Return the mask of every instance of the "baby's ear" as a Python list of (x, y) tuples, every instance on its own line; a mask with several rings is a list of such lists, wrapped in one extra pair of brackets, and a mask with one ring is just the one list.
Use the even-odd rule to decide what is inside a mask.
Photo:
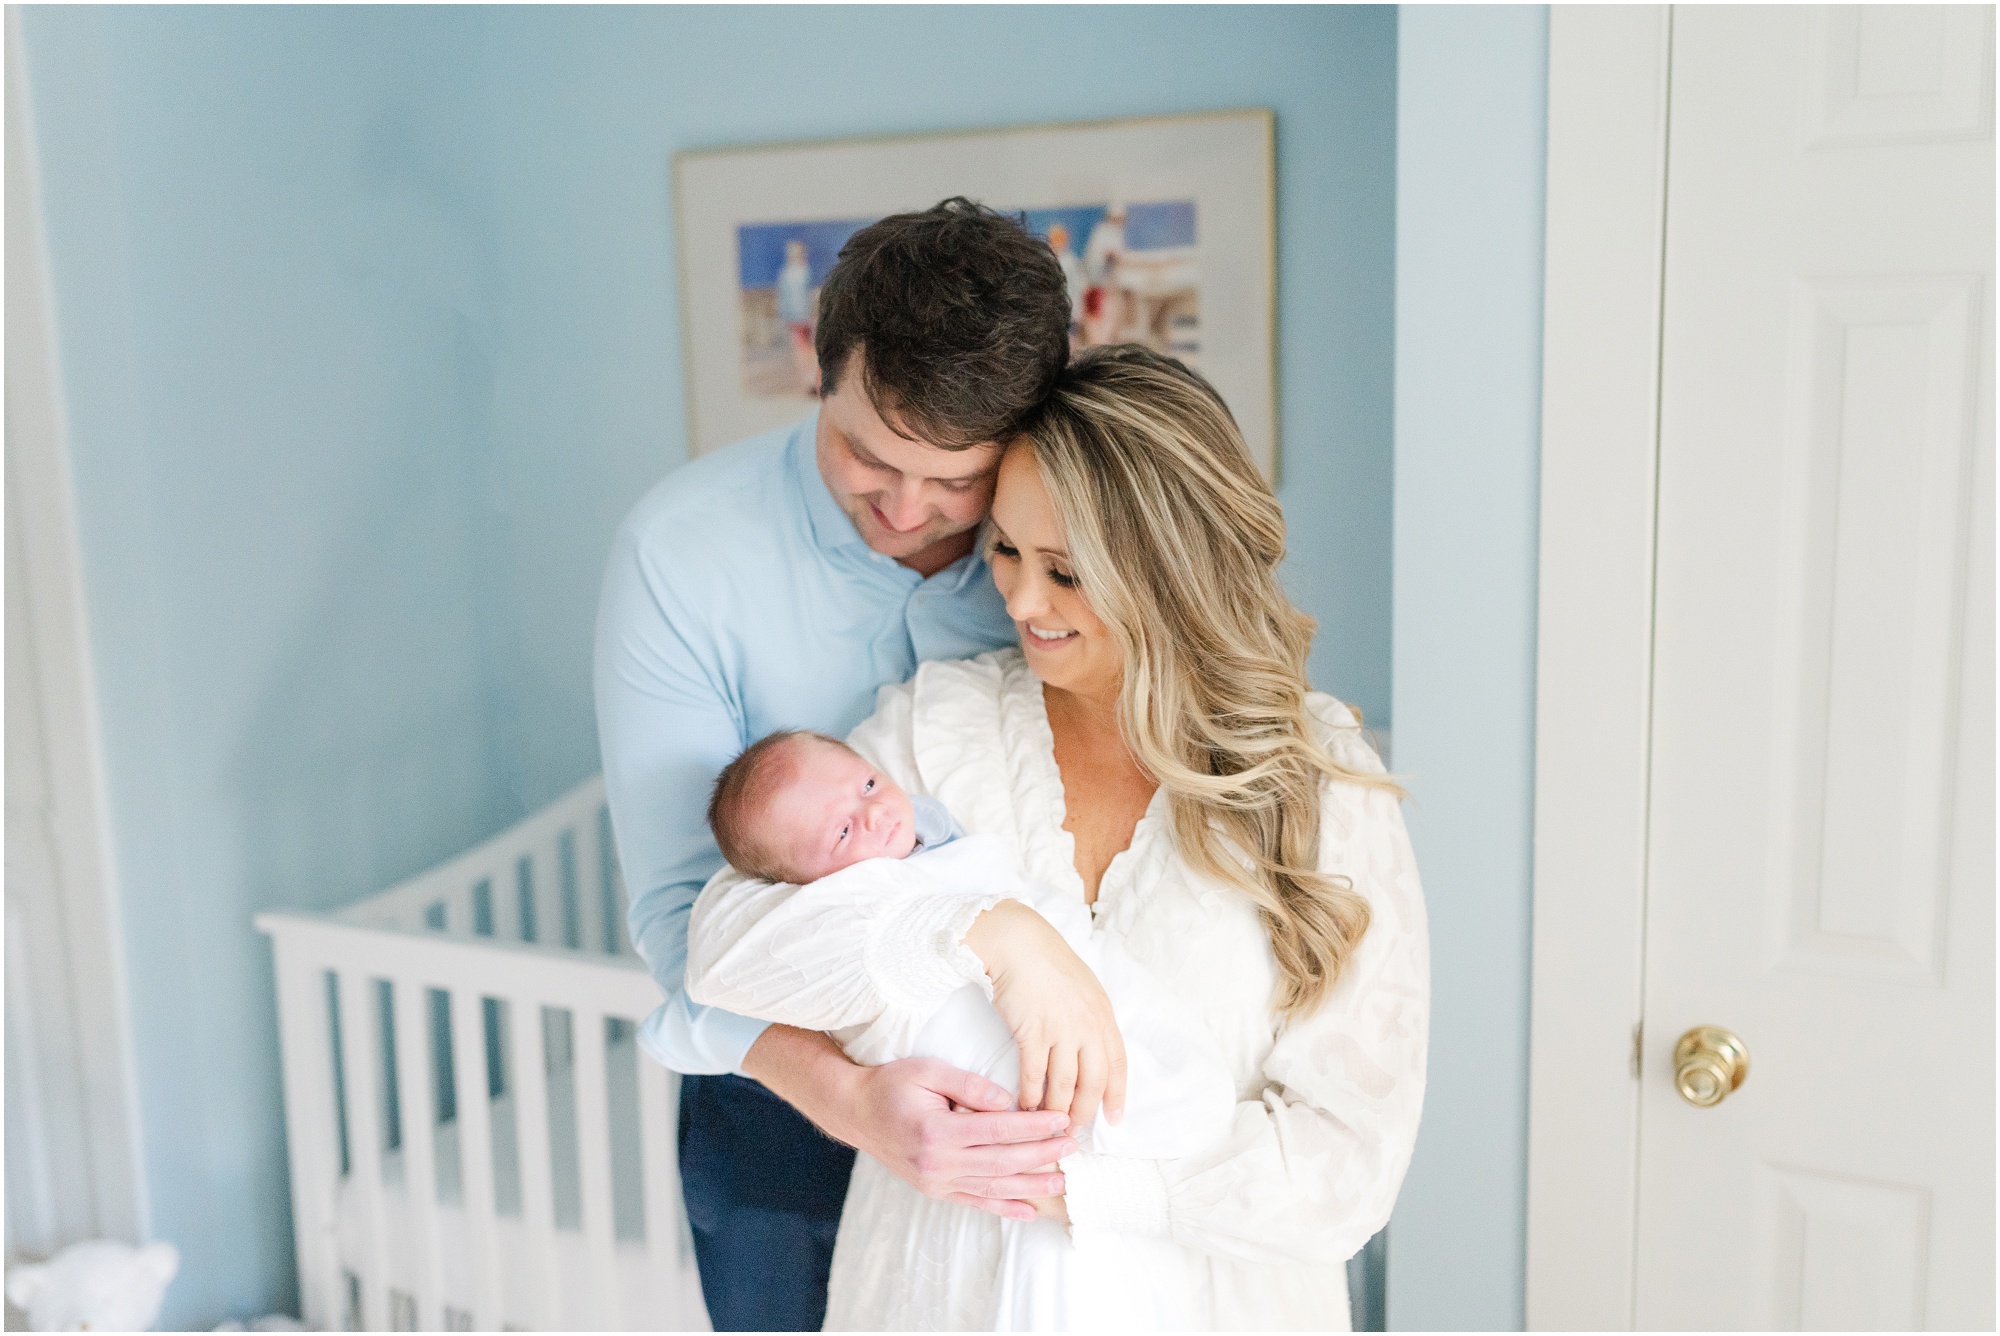
[(35, 1297), (39, 1294), (47, 1280), (49, 1268), (44, 1264), (27, 1264), (14, 1267), (7, 1272), (5, 1286), (7, 1298), (16, 1307), (25, 1312), (32, 1308)]

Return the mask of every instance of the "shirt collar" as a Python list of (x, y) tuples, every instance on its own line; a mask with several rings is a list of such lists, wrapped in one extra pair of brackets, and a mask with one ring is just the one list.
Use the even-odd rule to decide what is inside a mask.
[(934, 849), (964, 835), (964, 830), (942, 803), (926, 795), (909, 794), (913, 811), (917, 842), (916, 852)]
[(838, 506), (818, 469), (816, 455), (817, 409), (795, 428), (788, 452), (789, 466), (801, 497), (814, 540), (819, 547), (830, 552), (856, 548), (867, 549), (852, 521)]
[[(795, 427), (786, 456), (815, 542), (823, 551), (848, 553), (903, 572), (914, 582), (921, 582), (914, 572), (875, 553), (861, 537), (851, 518), (837, 505), (818, 468), (816, 456), (817, 411)], [(987, 567), (983, 554), (984, 525), (976, 533), (972, 552), (930, 578), (953, 594), (963, 589), (970, 580), (985, 577)]]

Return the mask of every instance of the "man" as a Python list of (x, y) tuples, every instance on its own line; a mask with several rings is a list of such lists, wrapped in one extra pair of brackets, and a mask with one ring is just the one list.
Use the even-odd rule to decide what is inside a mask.
[(924, 212), (886, 218), (851, 237), (823, 286), (815, 344), (821, 376), (819, 411), (802, 424), (739, 443), (676, 470), (641, 502), (615, 537), (601, 599), (596, 648), (597, 715), (612, 818), (630, 902), (630, 934), (668, 999), (641, 1030), (649, 1053), (686, 1077), (681, 1086), (680, 1164), (705, 1299), (717, 1330), (818, 1330), (832, 1248), (855, 1146), (934, 1197), (961, 1194), (991, 1202), (1035, 1196), (1024, 1176), (1068, 1153), (1063, 1113), (1015, 1112), (1006, 1091), (926, 1059), (860, 1069), (824, 1036), (691, 1005), (684, 990), (688, 910), (722, 860), (702, 820), (714, 776), (751, 741), (781, 727), (844, 734), (872, 711), (878, 686), (907, 679), (921, 660), (967, 656), (1016, 641), (974, 539), (992, 496), (1002, 444), (1048, 393), (1067, 360), (1070, 306), (1062, 272), (1049, 248), (1006, 217), (957, 198)]

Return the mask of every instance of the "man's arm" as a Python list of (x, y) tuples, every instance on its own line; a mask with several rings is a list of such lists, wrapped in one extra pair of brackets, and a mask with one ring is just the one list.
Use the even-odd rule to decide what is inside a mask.
[(755, 1041), (745, 1059), (744, 1070), (793, 1105), (830, 1136), (873, 1157), (924, 1194), (1022, 1221), (1036, 1216), (1033, 1200), (1060, 1197), (1067, 1189), (1055, 1163), (1079, 1148), (1064, 1132), (1070, 1122), (1065, 1112), (1015, 1112), (1013, 1096), (996, 1084), (933, 1059), (911, 1058), (871, 1068), (853, 1064), (826, 1035), (773, 1024)]
[(649, 1052), (665, 1066), (688, 1075), (738, 1072), (744, 1054), (764, 1028), (763, 1022), (690, 1003), (685, 992), (688, 914), (703, 883), (723, 862), (703, 819), (710, 784), (743, 744), (739, 712), (723, 689), (714, 651), (664, 581), (649, 572), (632, 531), (621, 529), (614, 543), (600, 599), (595, 656), (596, 705), (606, 787), (620, 863), (631, 899), (627, 928), (666, 999), (641, 1030)]

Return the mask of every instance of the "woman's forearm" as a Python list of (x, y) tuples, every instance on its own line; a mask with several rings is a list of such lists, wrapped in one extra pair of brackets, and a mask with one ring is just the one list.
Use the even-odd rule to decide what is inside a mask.
[(994, 1005), (1020, 1046), (1020, 1107), (1068, 1111), (1076, 1127), (1089, 1124), (1101, 1111), (1114, 1124), (1123, 1117), (1127, 1074), (1125, 1046), (1111, 1005), (1100, 980), (1047, 920), (1025, 903), (1007, 899), (992, 906), (975, 919), (962, 941), (986, 967)]
[(1046, 948), (1045, 933), (1050, 931), (1047, 921), (1029, 907), (1017, 900), (1003, 900), (978, 916), (964, 936), (964, 944), (981, 958), (989, 978), (996, 978), (1013, 963), (1021, 960), (1023, 953)]

